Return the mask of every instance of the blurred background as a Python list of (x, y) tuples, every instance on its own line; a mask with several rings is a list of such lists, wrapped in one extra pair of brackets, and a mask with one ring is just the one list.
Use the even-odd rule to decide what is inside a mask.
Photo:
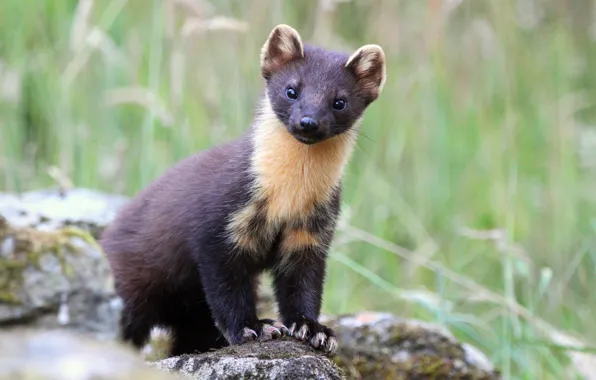
[(543, 379), (574, 378), (574, 370), (590, 362), (588, 354), (596, 352), (596, 99), (596, 4), (588, 0), (278, 0), (218, 0), (1, 0), (0, 5), (0, 191), (24, 191), (54, 186), (91, 188), (132, 196), (180, 158), (236, 137), (247, 128), (264, 83), (259, 74), (259, 50), (273, 27), (281, 22), (294, 26), (306, 41), (349, 52), (368, 42), (382, 45), (388, 57), (388, 79), (383, 94), (367, 111), (357, 149), (347, 169), (342, 219), (334, 242), (324, 297), (324, 313), (340, 314), (361, 310), (378, 310), (444, 324), (459, 338), (484, 350), (506, 378)]

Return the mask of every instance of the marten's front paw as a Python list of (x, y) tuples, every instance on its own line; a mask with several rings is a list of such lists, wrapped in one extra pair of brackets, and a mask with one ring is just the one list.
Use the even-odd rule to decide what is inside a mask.
[(289, 328), (289, 335), (294, 337), (302, 341), (308, 341), (310, 345), (327, 353), (332, 356), (336, 353), (338, 346), (338, 340), (333, 330), (311, 319), (301, 317), (291, 319), (288, 324)]
[(271, 319), (261, 319), (256, 323), (251, 326), (244, 328), (242, 332), (242, 338), (246, 341), (255, 341), (253, 340), (265, 341), (279, 338), (285, 335), (289, 335), (288, 328), (279, 322)]

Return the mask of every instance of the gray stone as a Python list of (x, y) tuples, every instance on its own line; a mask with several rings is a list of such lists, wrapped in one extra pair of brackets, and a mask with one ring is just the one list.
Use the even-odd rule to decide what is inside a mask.
[(323, 380), (339, 380), (345, 378), (341, 370), (328, 358), (306, 345), (291, 338), (284, 338), (261, 343), (255, 342), (229, 347), (212, 352), (199, 355), (184, 355), (150, 363), (148, 364), (154, 367), (184, 375), (192, 379), (265, 379), (306, 380), (310, 379)]
[[(0, 194), (0, 326), (26, 326), (52, 330), (60, 328), (62, 333), (55, 332), (8, 335), (0, 330), (0, 379), (84, 379), (94, 373), (99, 374), (93, 379), (152, 378), (150, 374), (118, 377), (126, 372), (130, 353), (121, 353), (119, 346), (110, 354), (117, 333), (121, 302), (115, 294), (113, 280), (108, 263), (96, 241), (101, 232), (113, 219), (118, 209), (127, 202), (127, 198), (84, 189), (75, 189), (63, 194), (56, 190), (33, 191), (22, 195)], [(340, 317), (323, 317), (321, 321), (337, 331), (339, 342), (339, 353), (331, 360), (306, 345), (289, 338), (261, 343), (251, 343), (202, 354), (162, 359), (169, 340), (167, 330), (154, 335), (145, 356), (153, 358), (149, 365), (161, 369), (160, 374), (171, 371), (192, 379), (341, 379), (342, 371), (348, 379), (466, 378), (472, 380), (501, 378), (485, 355), (476, 348), (458, 341), (445, 329), (433, 324), (399, 318), (387, 313), (364, 312)], [(270, 289), (264, 286), (258, 309), (261, 316), (276, 317), (275, 299)], [(30, 373), (23, 363), (27, 358), (39, 359), (41, 364), (32, 364)], [(96, 340), (80, 340), (74, 331), (92, 336)], [(22, 345), (10, 351), (11, 339), (15, 339)], [(100, 372), (112, 362), (115, 372)], [(52, 349), (57, 355), (52, 361)], [(43, 375), (35, 378), (35, 372)]]
[(22, 194), (0, 193), (0, 213), (13, 227), (33, 227), (39, 230), (56, 230), (66, 226), (76, 226), (90, 232), (97, 239), (103, 230), (114, 218), (118, 209), (124, 205), (129, 200), (125, 196), (110, 194), (83, 188), (76, 188), (63, 192), (57, 189), (47, 189), (28, 192)]
[[(403, 380), (417, 378), (459, 378), (473, 380), (494, 380), (502, 378), (483, 352), (475, 347), (458, 341), (448, 330), (436, 324), (409, 319), (400, 318), (389, 313), (371, 312), (363, 312), (339, 317), (323, 316), (320, 320), (335, 330), (339, 339), (338, 354), (331, 360), (341, 369), (346, 379), (388, 379)], [(153, 364), (161, 368), (175, 370), (195, 378), (220, 378), (221, 374), (232, 369), (230, 373), (245, 376), (259, 375), (269, 362), (262, 362), (256, 359), (264, 355), (272, 355), (272, 361), (282, 358), (284, 363), (290, 356), (278, 355), (279, 348), (286, 344), (285, 339), (281, 341), (271, 341), (260, 344), (251, 344), (217, 351), (207, 354), (163, 359)], [(291, 354), (311, 355), (311, 349), (293, 341), (289, 348), (300, 350)], [(153, 354), (161, 352), (157, 347), (166, 347), (169, 340), (168, 333), (163, 333), (158, 341), (151, 342), (156, 346)], [(272, 366), (273, 375), (277, 374)], [(263, 301), (269, 303), (269, 298)]]
[(115, 338), (118, 329), (117, 325), (121, 308), (120, 301), (115, 294), (112, 274), (108, 263), (94, 236), (108, 224), (124, 198), (116, 197), (82, 189), (72, 191), (63, 199), (54, 191), (41, 191), (28, 193), (20, 197), (0, 193), (0, 325), (29, 325), (48, 328), (63, 327), (92, 333), (101, 338)]
[(155, 380), (182, 380), (180, 376), (157, 370), (146, 365), (140, 357), (129, 348), (115, 342), (100, 342), (72, 331), (60, 330), (51, 330), (43, 331), (19, 329), (0, 329), (0, 380), (127, 380), (132, 379)]
[(446, 329), (438, 325), (415, 320), (400, 318), (388, 313), (364, 312), (338, 317), (324, 317), (321, 321), (336, 331), (339, 339), (338, 355), (334, 359), (337, 364), (344, 369), (349, 380), (364, 378), (373, 380), (390, 378), (397, 380), (416, 378), (465, 378), (471, 380), (492, 380), (501, 378), (488, 359), (481, 351), (474, 347), (460, 342)]

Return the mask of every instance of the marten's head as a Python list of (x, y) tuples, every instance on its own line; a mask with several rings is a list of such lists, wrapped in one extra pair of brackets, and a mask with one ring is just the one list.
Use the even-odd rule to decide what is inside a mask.
[(279, 25), (272, 30), (261, 52), (261, 73), (266, 81), (267, 95), (273, 111), (277, 117), (297, 140), (306, 144), (313, 144), (351, 130), (369, 104), (378, 98), (386, 79), (385, 56), (381, 47), (377, 45), (364, 45), (350, 55), (333, 52), (304, 44), (296, 30), (286, 25)]

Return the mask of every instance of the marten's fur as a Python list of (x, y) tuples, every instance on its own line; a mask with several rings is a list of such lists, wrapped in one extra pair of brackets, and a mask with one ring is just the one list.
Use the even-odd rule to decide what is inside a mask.
[[(106, 253), (115, 277), (117, 291), (124, 303), (121, 321), (122, 338), (138, 348), (147, 342), (152, 326), (162, 326), (170, 329), (173, 337), (170, 355), (205, 351), (254, 339), (267, 339), (289, 334), (329, 353), (336, 351), (337, 343), (334, 331), (318, 323), (327, 255), (339, 211), (342, 173), (354, 146), (361, 118), (366, 107), (378, 97), (385, 81), (385, 55), (378, 45), (365, 45), (350, 56), (303, 44), (297, 32), (289, 26), (279, 25), (271, 33), (261, 52), (261, 73), (266, 82), (266, 89), (252, 127), (238, 139), (202, 152), (181, 161), (141, 192), (121, 210), (100, 241)], [(264, 270), (271, 270), (281, 321), (259, 320), (256, 313), (257, 277)]]

